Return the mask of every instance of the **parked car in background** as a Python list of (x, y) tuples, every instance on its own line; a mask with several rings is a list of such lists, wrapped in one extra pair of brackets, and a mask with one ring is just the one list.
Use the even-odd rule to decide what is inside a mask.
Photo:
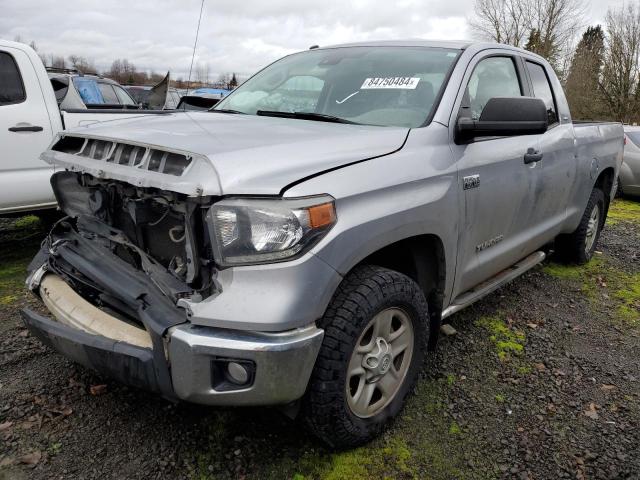
[(166, 76), (154, 86), (139, 86), (131, 85), (125, 87), (128, 91), (144, 109), (159, 110), (167, 110), (176, 109), (182, 95), (181, 91), (173, 87), (170, 87), (170, 72), (167, 72)]
[(85, 126), (102, 121), (153, 113), (138, 109), (138, 105), (117, 82), (95, 76), (76, 73), (47, 72), (38, 55), (26, 44), (0, 40), (0, 144), (2, 151), (0, 158), (0, 215), (14, 214), (29, 211), (39, 211), (57, 207), (49, 179), (55, 168), (39, 160), (40, 154), (49, 146), (56, 135), (65, 129)]
[(210, 98), (214, 98), (223, 99), (232, 92), (232, 90), (213, 88), (204, 87), (193, 90), (188, 91), (188, 95), (195, 96), (205, 96)]
[(54, 69), (48, 68), (48, 73), (57, 101), (61, 108), (68, 109), (140, 109), (139, 105), (123, 87), (116, 81), (99, 76), (66, 69)]
[(51, 180), (66, 220), (57, 224), (31, 265), (27, 286), (42, 299), (51, 316), (23, 309), (23, 319), (33, 335), (68, 357), (126, 383), (156, 391), (166, 397), (211, 405), (283, 405), (292, 416), (298, 412), (316, 435), (335, 448), (359, 445), (373, 438), (397, 415), (419, 374), (428, 345), (434, 346), (442, 321), (542, 262), (551, 243), (563, 260), (584, 263), (591, 259), (608, 210), (623, 151), (623, 126), (616, 123), (573, 123), (563, 89), (550, 64), (539, 55), (507, 45), (409, 40), (332, 46), (289, 55), (265, 68), (207, 112), (182, 112), (134, 121), (111, 122), (60, 135), (41, 158), (57, 169)]
[(199, 111), (208, 110), (217, 104), (221, 98), (211, 95), (206, 94), (197, 96), (193, 95), (186, 95), (182, 96), (176, 108), (180, 110)]
[(124, 87), (128, 92), (142, 108), (149, 109), (167, 109), (169, 110), (176, 109), (182, 96), (180, 94), (178, 89), (171, 87), (168, 88), (165, 100), (163, 104), (150, 102), (150, 97), (152, 97), (154, 87), (150, 86), (138, 86), (128, 85)]
[(618, 195), (627, 195), (640, 196), (640, 127), (634, 126), (629, 126), (625, 125), (624, 129), (625, 135), (625, 144), (623, 161), (618, 178)]

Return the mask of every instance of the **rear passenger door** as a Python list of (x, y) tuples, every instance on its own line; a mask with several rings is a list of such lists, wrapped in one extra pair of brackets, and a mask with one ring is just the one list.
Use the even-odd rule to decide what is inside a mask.
[(547, 108), (549, 126), (547, 132), (536, 137), (535, 149), (543, 155), (541, 161), (529, 165), (534, 182), (534, 201), (535, 208), (532, 212), (532, 223), (536, 223), (531, 233), (535, 241), (544, 243), (552, 240), (561, 230), (566, 216), (571, 194), (574, 190), (577, 168), (577, 160), (575, 153), (573, 125), (567, 112), (563, 112), (563, 106), (559, 106), (559, 97), (552, 85), (557, 81), (553, 72), (548, 70), (548, 66), (529, 58), (523, 58), (530, 83), (531, 95), (543, 100)]

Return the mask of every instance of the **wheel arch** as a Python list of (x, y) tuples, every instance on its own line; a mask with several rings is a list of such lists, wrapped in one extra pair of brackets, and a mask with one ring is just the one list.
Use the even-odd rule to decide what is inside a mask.
[(446, 271), (446, 259), (444, 245), (440, 237), (433, 234), (421, 234), (396, 241), (381, 248), (362, 259), (355, 267), (361, 265), (376, 265), (405, 274), (416, 282), (423, 291), (428, 302), (431, 332), (429, 347), (433, 349), (437, 340), (437, 336), (441, 322), (441, 315), (445, 293)]
[(609, 206), (611, 201), (612, 190), (615, 183), (615, 171), (613, 167), (608, 167), (604, 169), (600, 173), (594, 185), (594, 188), (597, 188), (603, 191), (605, 198), (605, 214), (608, 213)]

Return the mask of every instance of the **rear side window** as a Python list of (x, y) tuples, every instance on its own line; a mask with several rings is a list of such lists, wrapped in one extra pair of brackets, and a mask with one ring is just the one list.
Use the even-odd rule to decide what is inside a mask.
[(120, 103), (111, 85), (104, 83), (98, 82), (98, 86), (104, 100), (104, 103), (109, 104), (118, 104)]
[(122, 88), (118, 86), (113, 86), (120, 103), (124, 105), (136, 105), (136, 104), (128, 93)]
[(470, 109), (469, 116), (476, 120), (480, 118), (480, 115), (484, 107), (491, 98), (498, 97), (511, 97), (522, 96), (522, 92), (517, 72), (512, 58), (508, 57), (489, 57), (480, 61), (476, 66), (470, 78), (465, 92), (465, 96), (463, 108), (469, 105)]
[(26, 98), (26, 96), (21, 76), (14, 58), (9, 54), (5, 52), (0, 52), (0, 105), (8, 105), (23, 102)]
[(548, 78), (542, 65), (527, 61), (526, 62), (527, 68), (532, 82), (534, 94), (536, 98), (542, 99), (545, 103), (547, 109), (548, 119), (549, 126), (558, 123), (558, 118), (557, 109), (552, 89)]
[(104, 102), (101, 94), (96, 82), (92, 79), (87, 78), (83, 77), (73, 77), (73, 82), (77, 90), (83, 101), (86, 105), (97, 104), (103, 104)]

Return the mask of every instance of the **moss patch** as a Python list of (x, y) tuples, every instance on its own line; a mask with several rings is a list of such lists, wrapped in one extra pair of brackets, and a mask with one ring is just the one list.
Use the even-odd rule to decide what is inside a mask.
[(607, 224), (614, 225), (619, 222), (636, 223), (640, 223), (640, 203), (627, 200), (617, 199), (611, 203), (609, 210)]
[(331, 454), (328, 459), (318, 462), (318, 458), (311, 457), (303, 458), (301, 463), (306, 474), (298, 473), (299, 478), (318, 478), (324, 480), (366, 480), (370, 478), (392, 478), (400, 474), (412, 479), (417, 473), (410, 465), (412, 454), (405, 441), (397, 437), (393, 437), (385, 442), (382, 446), (371, 448), (362, 447), (349, 451)]
[(594, 257), (587, 265), (564, 265), (556, 263), (547, 264), (542, 271), (559, 279), (577, 282), (589, 300), (595, 305), (606, 304), (613, 300), (617, 318), (629, 325), (640, 325), (640, 273), (628, 273), (615, 267), (610, 259), (605, 256)]
[(525, 334), (519, 331), (511, 329), (499, 316), (493, 316), (489, 317), (482, 317), (475, 323), (479, 326), (490, 332), (490, 340), (494, 343), (498, 358), (502, 361), (507, 361), (513, 356), (517, 356), (522, 354), (524, 350)]
[(26, 266), (28, 263), (28, 258), (12, 258), (6, 261), (3, 261), (0, 267), (0, 306), (7, 306), (12, 304), (19, 299), (19, 295), (23, 290), (23, 284), (26, 274)]
[(22, 217), (15, 221), (14, 226), (15, 229), (28, 229), (33, 228), (39, 226), (40, 220), (38, 216), (32, 215), (28, 215), (23, 217)]

